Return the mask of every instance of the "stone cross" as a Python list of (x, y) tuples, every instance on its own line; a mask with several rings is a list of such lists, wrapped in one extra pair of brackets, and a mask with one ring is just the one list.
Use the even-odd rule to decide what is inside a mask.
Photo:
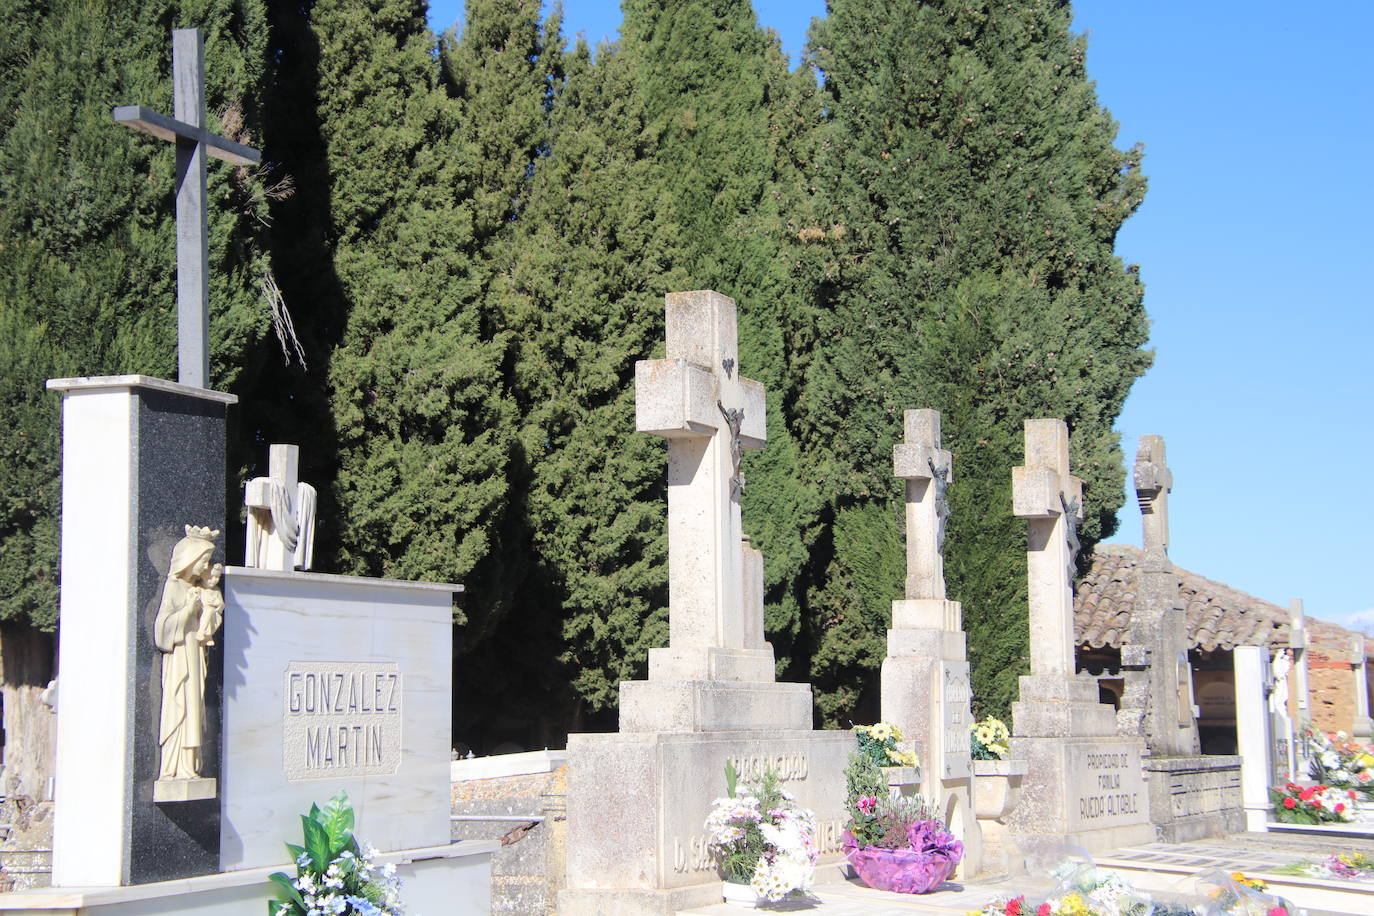
[(1145, 550), (1168, 552), (1168, 499), (1173, 483), (1171, 472), (1167, 465), (1164, 439), (1157, 435), (1143, 435), (1140, 441), (1134, 471), (1134, 485), (1142, 517)]
[(251, 165), (260, 162), (260, 152), (210, 132), (204, 127), (204, 46), (198, 29), (173, 30), (174, 117), (169, 117), (137, 105), (114, 107), (113, 119), (129, 127), (176, 144), (177, 281), (178, 319), (178, 380), (183, 384), (204, 388), (209, 384), (208, 321), (208, 263), (206, 192), (206, 155), (238, 165)]
[(741, 451), (762, 449), (766, 438), (764, 386), (739, 375), (735, 301), (712, 291), (670, 293), (666, 298), (666, 358), (636, 363), (636, 428), (668, 439), (668, 500), (670, 647), (745, 648), (756, 627), (745, 620), (744, 580), (740, 499), (743, 480), (738, 468)]
[(1025, 466), (1013, 468), (1013, 511), (1016, 516), (1028, 519), (1028, 573), (1031, 661), (1032, 675), (1075, 675), (1075, 651), (1072, 583), (1077, 521), (1082, 518), (1082, 481), (1070, 475), (1068, 430), (1061, 419), (1034, 419), (1025, 421)]
[(309, 568), (312, 564), (316, 498), (316, 491), (311, 485), (297, 482), (298, 445), (272, 444), (269, 451), (269, 476), (251, 479), (245, 486), (245, 502), (247, 517), (244, 566), (284, 571)]
[(946, 522), (949, 515), (946, 490), (952, 479), (952, 460), (950, 452), (941, 448), (940, 414), (934, 409), (904, 411), (904, 441), (893, 446), (894, 476), (906, 479), (906, 520), (907, 574), (904, 593), (907, 599), (946, 599), (942, 554)]

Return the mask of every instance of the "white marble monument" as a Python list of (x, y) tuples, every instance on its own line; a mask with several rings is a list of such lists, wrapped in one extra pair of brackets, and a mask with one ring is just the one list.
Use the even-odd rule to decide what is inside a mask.
[(948, 510), (946, 490), (952, 480), (952, 455), (941, 447), (939, 411), (924, 409), (904, 412), (904, 440), (893, 448), (893, 474), (906, 482), (905, 519), (908, 575), (903, 599), (892, 602), (892, 625), (887, 634), (887, 654), (881, 666), (881, 716), (916, 744), (923, 763), (920, 791), (965, 845), (960, 875), (976, 875), (981, 869), (981, 828), (973, 813), (974, 776), (970, 755), (970, 684), (961, 605), (946, 598), (942, 553)]
[(1098, 702), (1098, 686), (1093, 678), (1076, 674), (1072, 590), (1078, 544), (1076, 525), (1083, 515), (1082, 482), (1070, 474), (1068, 430), (1062, 419), (1025, 420), (1025, 465), (1013, 469), (1013, 513), (1028, 520), (1028, 569), (1031, 675), (1020, 677), (1020, 701), (1013, 704), (1012, 757), (1026, 761), (1028, 768), (1020, 803), (1006, 821), (1023, 856), (1031, 859), (1065, 842), (1097, 851), (1152, 840), (1148, 801), (1141, 765), (1142, 741), (1117, 736), (1114, 709)]
[(741, 528), (742, 451), (761, 448), (766, 437), (763, 388), (739, 374), (734, 301), (713, 291), (668, 294), (666, 302), (667, 355), (636, 364), (637, 429), (668, 439), (669, 647), (650, 650), (648, 680), (621, 683), (619, 733), (569, 735), (567, 886), (558, 897), (559, 914), (667, 914), (720, 901), (720, 878), (709, 854), (703, 824), (712, 800), (724, 794), (724, 763), (751, 777), (771, 766), (802, 804), (816, 812), (820, 850), (828, 861), (839, 858), (844, 796), (843, 767), (854, 742), (849, 732), (813, 732), (810, 685), (775, 682), (773, 652), (763, 635), (762, 556), (745, 542)]

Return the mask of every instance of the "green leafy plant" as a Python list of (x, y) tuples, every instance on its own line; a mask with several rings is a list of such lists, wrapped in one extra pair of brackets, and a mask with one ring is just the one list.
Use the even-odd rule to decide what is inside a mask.
[(378, 852), (370, 846), (362, 849), (353, 833), (355, 816), (345, 791), (340, 791), (321, 808), (313, 803), (308, 814), (302, 815), (303, 845), (285, 844), (295, 862), (298, 873), (294, 879), (282, 872), (273, 873), (268, 879), (277, 887), (277, 898), (268, 901), (268, 916), (399, 916), (404, 912), (399, 897), (400, 882), (391, 863), (379, 867), (373, 862)]

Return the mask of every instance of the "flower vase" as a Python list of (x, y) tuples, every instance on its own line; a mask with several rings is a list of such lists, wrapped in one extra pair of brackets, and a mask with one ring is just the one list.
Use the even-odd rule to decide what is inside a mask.
[(758, 907), (762, 899), (749, 883), (740, 883), (727, 880), (722, 883), (722, 893), (725, 904), (737, 907), (754, 909)]
[(997, 760), (972, 760), (974, 775), (974, 806), (977, 819), (1001, 822), (1016, 806), (1019, 800), (1023, 780), (1028, 771), (1028, 761), (1017, 759)]
[(859, 846), (853, 835), (846, 830), (843, 834), (845, 855), (854, 872), (864, 884), (871, 888), (895, 893), (922, 894), (932, 891), (946, 880), (954, 871), (960, 859), (941, 854), (922, 852), (912, 849), (895, 849), (873, 846)]

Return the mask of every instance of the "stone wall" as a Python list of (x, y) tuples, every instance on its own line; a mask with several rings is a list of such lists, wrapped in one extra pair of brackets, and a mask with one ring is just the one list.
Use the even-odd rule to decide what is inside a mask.
[(1313, 722), (1319, 730), (1329, 733), (1343, 731), (1348, 734), (1352, 733), (1356, 711), (1355, 684), (1355, 675), (1350, 663), (1344, 660), (1336, 661), (1314, 653), (1309, 658), (1309, 704)]
[(452, 821), (451, 839), (500, 839), (504, 846), (493, 856), (491, 916), (538, 916), (555, 913), (556, 894), (564, 882), (566, 823), (565, 819), (566, 765), (544, 773), (455, 781), (452, 788), (451, 813), (468, 819)]

